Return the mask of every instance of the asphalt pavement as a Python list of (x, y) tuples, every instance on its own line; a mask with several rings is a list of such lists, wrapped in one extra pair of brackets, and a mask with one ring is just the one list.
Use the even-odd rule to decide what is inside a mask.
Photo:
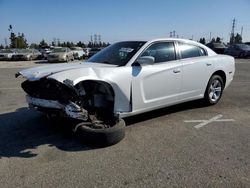
[(250, 59), (236, 60), (236, 72), (234, 80), (230, 86), (225, 90), (221, 100), (216, 106), (205, 107), (200, 101), (195, 101), (170, 107), (125, 119), (127, 125), (125, 139), (113, 146), (105, 148), (92, 148), (85, 145), (80, 138), (72, 134), (66, 124), (54, 124), (48, 121), (41, 113), (28, 109), (25, 100), (25, 95), (20, 86), (24, 78), (15, 78), (14, 74), (23, 68), (48, 64), (44, 61), (34, 62), (0, 62), (0, 183), (0, 187), (108, 187), (244, 187), (250, 187), (250, 65)]

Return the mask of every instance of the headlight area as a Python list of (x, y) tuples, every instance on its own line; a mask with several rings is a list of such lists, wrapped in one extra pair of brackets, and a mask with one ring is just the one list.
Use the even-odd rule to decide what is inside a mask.
[(52, 110), (63, 112), (59, 114), (74, 119), (85, 121), (96, 122), (105, 122), (105, 125), (109, 125), (111, 126), (116, 123), (117, 118), (114, 114), (114, 94), (113, 90), (110, 85), (104, 82), (98, 81), (84, 81), (73, 86), (70, 80), (66, 80), (62, 83), (52, 79), (43, 78), (37, 81), (24, 81), (21, 86), (28, 95), (26, 99), (29, 104), (29, 106), (36, 109), (46, 113), (51, 113)]

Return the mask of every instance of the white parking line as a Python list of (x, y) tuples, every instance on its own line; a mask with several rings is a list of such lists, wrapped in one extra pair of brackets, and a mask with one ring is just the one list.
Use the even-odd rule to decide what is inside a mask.
[(223, 117), (224, 116), (220, 114), (216, 116), (215, 116), (208, 120), (184, 120), (185, 123), (200, 123), (200, 124), (193, 126), (197, 129), (198, 129), (210, 123), (215, 122), (231, 122), (236, 120), (232, 119), (219, 119)]

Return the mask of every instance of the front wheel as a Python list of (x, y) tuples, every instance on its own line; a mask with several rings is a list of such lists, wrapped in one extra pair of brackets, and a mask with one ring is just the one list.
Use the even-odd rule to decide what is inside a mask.
[(224, 83), (222, 77), (218, 75), (213, 75), (210, 79), (207, 86), (205, 93), (205, 98), (204, 96), (205, 101), (208, 105), (212, 105), (217, 104), (221, 97), (223, 92), (224, 87)]

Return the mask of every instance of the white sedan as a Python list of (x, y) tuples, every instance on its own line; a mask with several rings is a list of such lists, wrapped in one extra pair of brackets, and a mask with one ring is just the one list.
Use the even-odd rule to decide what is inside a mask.
[(206, 103), (212, 105), (217, 103), (220, 99), (224, 90), (232, 82), (235, 70), (235, 63), (234, 58), (226, 55), (219, 55), (202, 44), (190, 40), (167, 38), (148, 41), (128, 41), (116, 43), (102, 50), (92, 57), (86, 62), (67, 64), (61, 64), (38, 67), (23, 70), (18, 73), (28, 79), (22, 83), (22, 87), (27, 94), (27, 101), (30, 106), (47, 113), (61, 112), (56, 114), (80, 120), (84, 122), (90, 122), (98, 127), (105, 128), (99, 124), (103, 124), (112, 126), (120, 118), (134, 115), (176, 104), (184, 102), (203, 98)]

